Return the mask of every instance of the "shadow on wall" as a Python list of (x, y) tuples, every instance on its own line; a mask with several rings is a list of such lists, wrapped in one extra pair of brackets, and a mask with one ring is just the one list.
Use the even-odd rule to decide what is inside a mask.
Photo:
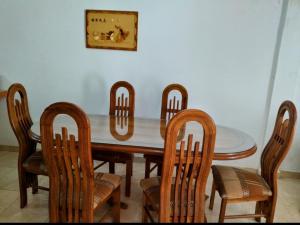
[(165, 88), (164, 82), (160, 82), (160, 80), (156, 79), (152, 74), (148, 74), (150, 75), (144, 77), (138, 84), (134, 84), (136, 85), (135, 89), (136, 93), (135, 114), (137, 116), (142, 116), (148, 118), (160, 118), (161, 104), (162, 93), (164, 88)]
[(109, 106), (109, 88), (107, 87), (107, 83), (105, 83), (105, 80), (100, 76), (102, 75), (97, 74), (93, 73), (95, 74), (87, 74), (83, 83), (83, 99), (82, 103), (83, 109), (87, 114), (108, 114)]
[[(0, 145), (17, 146), (18, 144), (17, 140), (12, 130), (9, 122), (7, 110), (6, 100), (5, 98), (1, 98), (0, 101)], [(4, 75), (0, 74), (0, 90), (7, 90), (12, 83)]]
[(12, 83), (13, 82), (11, 82), (7, 79), (5, 75), (0, 74), (0, 90), (7, 90)]

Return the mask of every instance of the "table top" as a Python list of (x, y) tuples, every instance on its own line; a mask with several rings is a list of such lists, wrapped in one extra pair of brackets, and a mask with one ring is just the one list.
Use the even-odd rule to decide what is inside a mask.
[[(91, 132), (91, 140), (93, 150), (108, 150), (124, 152), (139, 153), (155, 155), (162, 155), (164, 147), (164, 136), (166, 125), (166, 121), (161, 119), (139, 118), (123, 118), (105, 115), (88, 115), (90, 120)], [(244, 158), (256, 153), (256, 144), (252, 137), (245, 133), (239, 130), (223, 126), (216, 125), (216, 139), (214, 155), (214, 160), (227, 160)], [(184, 127), (178, 138), (178, 144), (183, 138), (185, 139), (190, 134), (194, 134), (194, 140), (202, 140), (203, 130), (198, 124), (191, 122)], [(59, 115), (55, 120), (54, 125), (54, 132), (60, 132), (61, 127), (64, 126), (68, 128), (69, 133), (76, 135), (77, 128), (75, 122), (67, 116), (63, 115)], [(40, 142), (40, 126), (39, 122), (35, 122), (32, 127), (30, 133), (31, 138)]]

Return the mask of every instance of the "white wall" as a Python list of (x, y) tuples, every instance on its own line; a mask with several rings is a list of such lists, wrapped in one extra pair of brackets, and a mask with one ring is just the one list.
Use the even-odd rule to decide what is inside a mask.
[[(300, 98), (300, 29), (300, 1), (296, 0), (293, 0), (288, 3), (286, 17), (284, 22), (284, 26), (281, 43), (279, 47), (278, 62), (276, 69), (274, 78), (270, 108), (270, 111), (267, 129), (266, 141), (271, 135), (279, 106), (285, 100), (289, 99), (293, 101), (298, 109), (298, 119), (300, 116), (300, 104), (299, 106)], [(294, 141), (286, 160), (283, 162), (282, 169), (293, 171), (300, 171), (300, 129), (299, 122), (296, 129), (296, 133)]]
[[(12, 82), (21, 82), (26, 88), (29, 96), (31, 113), (34, 120), (38, 120), (41, 113), (46, 106), (56, 101), (70, 101), (79, 105), (88, 113), (108, 113), (109, 88), (115, 81), (126, 80), (133, 84), (136, 90), (136, 116), (159, 117), (160, 109), (161, 91), (167, 84), (175, 82), (183, 84), (189, 91), (189, 108), (200, 108), (209, 113), (214, 118), (216, 123), (237, 128), (249, 133), (256, 141), (258, 146), (258, 154), (247, 159), (234, 161), (235, 165), (258, 167), (265, 130), (264, 121), (269, 113), (266, 106), (277, 34), (282, 7), (282, 1), (238, 0), (215, 1), (185, 0), (129, 0), (117, 1), (91, 0), (87, 1), (77, 0), (0, 0), (0, 74), (3, 81), (0, 87), (7, 88)], [(138, 52), (91, 49), (85, 48), (84, 9), (134, 10), (139, 12)], [(16, 144), (15, 140), (11, 132), (0, 138), (0, 144)], [(3, 126), (0, 132), (5, 132), (8, 126), (5, 116), (0, 119)]]

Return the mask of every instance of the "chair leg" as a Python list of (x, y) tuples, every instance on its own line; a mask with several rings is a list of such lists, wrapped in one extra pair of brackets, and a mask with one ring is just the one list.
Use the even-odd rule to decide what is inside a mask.
[(32, 194), (34, 194), (38, 193), (38, 176), (33, 174), (32, 177)]
[(150, 172), (151, 166), (150, 168), (151, 164), (150, 160), (146, 158), (145, 167), (145, 179), (149, 178), (150, 176)]
[(216, 188), (215, 182), (213, 179), (211, 194), (209, 208), (211, 211), (213, 208), (214, 203)]
[(133, 162), (134, 161), (130, 160), (126, 162), (126, 182), (125, 193), (126, 197), (130, 197), (131, 189), (131, 182), (132, 170)]
[(158, 165), (157, 170), (157, 176), (161, 176), (162, 169), (162, 165), (160, 163), (156, 164)]
[(109, 173), (114, 174), (115, 174), (115, 163), (113, 162), (109, 162)]
[(145, 208), (146, 208), (147, 204), (147, 200), (145, 195), (143, 192), (143, 200), (142, 215), (142, 223), (147, 223), (148, 221), (148, 215)]
[(57, 193), (59, 192), (58, 190), (53, 183), (49, 183), (50, 186), (49, 187), (50, 189), (48, 197), (48, 203), (49, 211), (48, 209), (49, 217), (49, 222), (52, 223), (56, 223), (60, 222), (60, 216), (58, 204), (59, 200), (59, 197)]
[(267, 201), (265, 205), (266, 205), (265, 208), (266, 206), (266, 210), (265, 210), (267, 215), (266, 220), (267, 223), (273, 223), (274, 219), (276, 204), (276, 199), (272, 199), (272, 200)]
[(19, 170), (19, 183), (20, 199), (20, 208), (24, 208), (27, 204), (27, 182), (28, 174), (25, 172)]
[(227, 200), (223, 199), (222, 199), (219, 218), (219, 223), (224, 223), (225, 213), (227, 204)]
[[(262, 212), (262, 202), (256, 202), (256, 205), (255, 214), (261, 214)], [(256, 217), (258, 218), (255, 218), (255, 221), (260, 223), (261, 222), (261, 218), (260, 217)]]
[(120, 206), (121, 208), (120, 201), (120, 197), (121, 199), (120, 192), (120, 186), (113, 192), (112, 197), (113, 205), (112, 210), (113, 222), (116, 223), (120, 223)]

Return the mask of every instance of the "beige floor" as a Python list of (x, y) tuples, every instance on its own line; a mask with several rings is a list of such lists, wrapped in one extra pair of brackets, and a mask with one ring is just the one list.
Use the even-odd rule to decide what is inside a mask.
[[(17, 175), (16, 165), (17, 165), (17, 152), (0, 151), (0, 222), (48, 222), (48, 192), (40, 190), (38, 194), (32, 195), (29, 189), (28, 192), (28, 205), (23, 209), (19, 209), (19, 197)], [(300, 189), (300, 179), (282, 178), (279, 181), (279, 195), (275, 218), (275, 222), (300, 222), (300, 197), (299, 193)], [(142, 194), (139, 185), (139, 181), (144, 175), (144, 164), (141, 159), (134, 163), (134, 175), (132, 181), (132, 194), (130, 198), (124, 197), (124, 187), (122, 187), (122, 200), (128, 203), (129, 207), (125, 210), (121, 210), (121, 222), (141, 222), (141, 200)], [(227, 213), (252, 213), (254, 209), (254, 204), (249, 203), (247, 204), (229, 205), (228, 208)], [(215, 207), (212, 211), (208, 209), (208, 204), (206, 211), (208, 222), (217, 222), (220, 204), (220, 199), (218, 195), (216, 195)], [(104, 208), (98, 210), (95, 215), (95, 221), (110, 222), (111, 220), (109, 207), (105, 206)], [(117, 173), (124, 177), (124, 166), (122, 165), (117, 166)], [(45, 176), (40, 178), (40, 183), (47, 186), (48, 180)], [(211, 183), (211, 178), (210, 176), (207, 188), (207, 193), (210, 193)], [(252, 220), (242, 219), (244, 220), (233, 220), (234, 222), (243, 221), (255, 222)], [(100, 171), (107, 171), (106, 166)]]

